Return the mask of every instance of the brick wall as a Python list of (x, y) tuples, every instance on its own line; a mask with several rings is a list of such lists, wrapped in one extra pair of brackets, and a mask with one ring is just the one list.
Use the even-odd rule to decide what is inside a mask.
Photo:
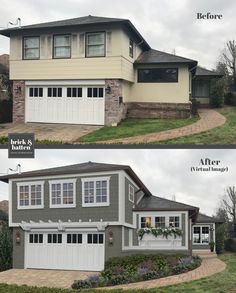
[(110, 88), (110, 93), (106, 92), (105, 97), (105, 125), (112, 125), (112, 123), (116, 123), (120, 122), (121, 119), (125, 118), (126, 114), (126, 106), (121, 100), (120, 102), (120, 97), (122, 97), (122, 81), (117, 79), (111, 79), (105, 81), (105, 86), (106, 90), (109, 86)]
[(127, 117), (134, 118), (185, 118), (189, 118), (191, 114), (191, 103), (186, 103), (188, 104), (182, 103), (138, 103), (132, 102), (134, 103), (127, 103)]
[(23, 81), (13, 81), (13, 123), (24, 123), (25, 121), (25, 82)]

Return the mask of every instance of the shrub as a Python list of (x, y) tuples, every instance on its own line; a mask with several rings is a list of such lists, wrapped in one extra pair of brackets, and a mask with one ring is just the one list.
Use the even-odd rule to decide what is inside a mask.
[(216, 252), (217, 254), (221, 254), (223, 252), (224, 248), (225, 233), (226, 233), (225, 229), (225, 225), (218, 225), (216, 228), (215, 234), (216, 236), (216, 242), (215, 244), (216, 248)]
[(91, 283), (88, 279), (86, 280), (80, 280), (74, 281), (74, 283), (72, 285), (72, 289), (76, 289), (78, 290), (91, 288)]
[(230, 93), (226, 93), (225, 96), (225, 104), (233, 106), (236, 106), (236, 92), (228, 92)]
[(218, 81), (214, 81), (211, 87), (211, 94), (210, 92), (211, 99), (211, 103), (213, 107), (219, 108), (223, 106), (224, 104), (224, 97), (225, 81), (223, 80), (216, 80)]
[(0, 232), (0, 271), (2, 271), (10, 269), (12, 266), (12, 236), (11, 231), (8, 226), (7, 224), (3, 224), (2, 228)]
[(226, 239), (224, 244), (226, 245), (224, 246), (226, 251), (235, 252), (236, 252), (236, 238), (228, 238), (230, 239)]

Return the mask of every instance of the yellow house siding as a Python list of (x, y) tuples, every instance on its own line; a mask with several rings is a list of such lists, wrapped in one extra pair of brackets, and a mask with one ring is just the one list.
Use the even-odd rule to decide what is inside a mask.
[[(135, 70), (135, 82), (131, 87), (131, 92), (129, 97), (124, 100), (124, 102), (144, 102), (167, 103), (189, 103), (189, 71), (187, 65), (159, 65), (154, 67), (170, 67), (179, 68), (178, 83), (137, 83), (137, 70)], [(150, 68), (155, 66), (141, 66), (144, 68)]]

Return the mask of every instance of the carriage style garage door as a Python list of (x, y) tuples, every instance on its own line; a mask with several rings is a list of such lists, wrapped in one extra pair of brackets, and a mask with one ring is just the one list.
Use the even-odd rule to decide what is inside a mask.
[(105, 94), (104, 85), (68, 85), (70, 86), (52, 85), (43, 86), (37, 85), (26, 85), (26, 122), (56, 123), (81, 124), (100, 125), (104, 125), (104, 98)]
[(91, 271), (100, 271), (104, 269), (104, 243), (105, 241), (103, 233), (91, 232), (86, 233), (82, 232), (65, 232), (61, 233), (51, 232), (44, 233), (40, 232), (34, 233), (35, 232), (26, 233), (25, 258), (25, 268), (46, 269), (80, 270)]

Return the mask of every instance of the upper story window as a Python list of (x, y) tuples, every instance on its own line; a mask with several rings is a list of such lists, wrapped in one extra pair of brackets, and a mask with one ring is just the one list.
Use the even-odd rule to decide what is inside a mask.
[(170, 216), (169, 219), (169, 227), (174, 227), (179, 228), (180, 226), (180, 217), (178, 216)]
[(134, 202), (134, 187), (133, 186), (129, 184), (129, 200), (132, 202)]
[(76, 180), (74, 179), (66, 179), (64, 180), (50, 181), (50, 208), (65, 208), (74, 207), (76, 206), (75, 199), (75, 186)]
[(141, 83), (141, 82), (145, 83), (157, 83), (174, 82), (178, 82), (178, 69), (176, 68), (151, 68), (149, 69), (138, 69), (138, 82)]
[(210, 234), (209, 230), (210, 232), (209, 226), (194, 226), (193, 229), (193, 243), (196, 244), (208, 244), (209, 242)]
[(105, 177), (101, 178), (83, 178), (82, 181), (82, 198), (83, 196), (82, 202), (82, 206), (86, 207), (93, 206), (108, 206), (109, 204), (109, 177)]
[(165, 226), (165, 217), (155, 217), (155, 228), (165, 228), (166, 224)]
[(132, 39), (130, 39), (129, 42), (129, 55), (132, 59), (133, 58), (134, 52), (134, 43)]
[(86, 57), (104, 57), (105, 55), (105, 32), (97, 32), (95, 33), (87, 33), (86, 36)]
[(18, 183), (17, 186), (18, 206), (18, 209), (32, 209), (43, 208), (43, 182), (33, 182), (31, 183)]
[(55, 37), (54, 35), (53, 50), (53, 57), (56, 58), (70, 58), (71, 56), (71, 39), (70, 35), (56, 35)]
[(30, 59), (28, 60), (39, 59), (40, 57), (40, 38), (38, 37), (24, 37), (23, 40), (23, 59)]

